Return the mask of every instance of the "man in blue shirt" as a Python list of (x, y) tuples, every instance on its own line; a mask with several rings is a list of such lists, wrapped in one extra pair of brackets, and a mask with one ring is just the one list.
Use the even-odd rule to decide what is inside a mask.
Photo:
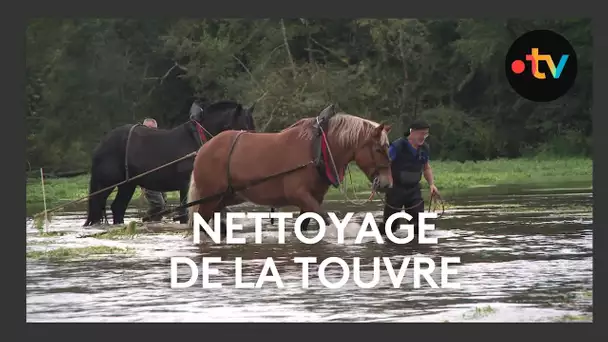
[[(424, 212), (424, 202), (421, 192), (420, 181), (423, 175), (429, 185), (430, 189), (431, 195), (440, 195), (434, 183), (433, 175), (431, 167), (429, 163), (429, 153), (430, 149), (428, 145), (425, 141), (429, 134), (429, 124), (423, 120), (416, 120), (411, 125), (408, 133), (404, 134), (404, 136), (392, 142), (389, 148), (389, 156), (391, 160), (391, 171), (393, 179), (393, 187), (388, 191), (386, 195), (383, 219), (385, 223), (391, 215), (405, 209), (405, 212), (412, 216), (412, 220), (407, 223), (415, 225), (414, 234), (418, 236), (418, 213)], [(390, 228), (394, 233), (399, 227), (399, 221), (395, 220)]]

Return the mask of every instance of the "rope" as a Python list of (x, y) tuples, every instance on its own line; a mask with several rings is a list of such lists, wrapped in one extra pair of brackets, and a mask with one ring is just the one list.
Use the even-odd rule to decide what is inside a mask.
[[(338, 180), (338, 188), (343, 195), (347, 201), (354, 205), (359, 206), (365, 205), (367, 203), (371, 202), (374, 194), (373, 190), (368, 199), (360, 202), (356, 202), (348, 197), (347, 190), (346, 182), (341, 182), (338, 176), (337, 182)], [(319, 118), (317, 116), (316, 120), (319, 127), (322, 133), (322, 136), (325, 141), (332, 165), (332, 167), (336, 175), (338, 175), (337, 167), (331, 151), (331, 149), (327, 140), (326, 135), (322, 127), (319, 122)], [(352, 185), (352, 176), (350, 171), (349, 164), (345, 167), (349, 174), (350, 179)], [(353, 186), (353, 194), (357, 201), (356, 192)]]
[[(232, 187), (232, 193), (236, 194), (237, 193), (264, 182), (268, 180), (282, 175), (294, 172), (298, 170), (306, 167), (314, 163), (314, 161), (309, 161), (309, 162), (302, 164), (290, 169), (273, 174), (248, 182), (245, 184), (236, 187)], [(154, 214), (157, 215), (165, 215), (173, 212), (177, 210), (186, 208), (220, 198), (220, 202), (224, 197), (225, 195), (229, 193), (228, 187), (226, 190), (214, 194), (185, 204), (180, 205), (176, 207), (167, 209)], [(242, 196), (240, 193), (238, 196)]]
[[(70, 205), (78, 203), (84, 200), (99, 194), (108, 190), (124, 184), (148, 174), (156, 171), (165, 167), (197, 155), (197, 151), (195, 151), (175, 160), (162, 165), (156, 168), (150, 170), (131, 178), (128, 178), (128, 169), (124, 170), (127, 172), (127, 179), (123, 181), (100, 190), (70, 202), (52, 208), (47, 210), (42, 211), (34, 215), (34, 217), (41, 214), (53, 212), (60, 209), (64, 208)], [(215, 136), (209, 132), (206, 128), (195, 121), (202, 130), (203, 130), (213, 138)], [(129, 135), (130, 139), (131, 132), (135, 126), (142, 125), (140, 124), (135, 124), (130, 130)], [(128, 147), (128, 142), (129, 138), (127, 141), (127, 149)]]
[[(127, 179), (115, 184), (102, 189), (83, 197), (38, 213), (33, 216), (36, 216), (45, 213), (50, 213), (68, 206), (77, 203), (106, 191), (127, 183), (131, 181), (183, 160), (187, 159), (196, 155), (198, 151), (194, 151), (182, 157), (145, 172), (129, 179), (127, 174)], [(355, 202), (348, 197), (347, 190), (347, 182), (341, 182), (339, 178), (338, 181), (340, 192), (345, 196), (346, 200), (352, 204), (360, 206), (372, 201), (376, 191), (372, 191), (368, 199), (361, 202)], [(214, 197), (226, 195), (224, 193), (220, 193), (185, 204), (179, 205), (176, 207), (163, 210), (164, 214), (172, 212), (178, 209), (182, 209), (197, 204), (201, 203)], [(279, 175), (292, 172), (310, 163), (310, 162), (304, 165), (301, 165), (293, 169), (279, 173), (270, 177), (264, 177), (257, 182)], [(326, 140), (328, 150), (334, 171), (338, 174), (334, 158), (329, 145)], [(202, 126), (201, 124), (197, 125), (213, 138), (215, 136)], [(345, 168), (348, 172), (352, 185), (352, 175), (350, 171), (349, 165)], [(434, 195), (431, 195), (430, 206), (432, 205)], [(405, 208), (404, 210), (410, 209), (420, 204), (419, 203), (411, 207)], [(353, 186), (353, 194), (356, 198), (356, 192)], [(321, 127), (324, 137), (322, 138), (326, 139), (325, 133)], [(135, 125), (130, 129), (133, 130), (136, 125)], [(319, 120), (317, 116), (317, 122)], [(124, 171), (128, 172), (128, 169)]]
[[(175, 212), (180, 209), (184, 209), (188, 207), (182, 207), (183, 205), (180, 200), (180, 204), (176, 206), (172, 205), (168, 205), (165, 201), (165, 209), (159, 212), (154, 214), (154, 215), (158, 215), (163, 216), (170, 213)], [(191, 120), (191, 122), (194, 122), (197, 128), (199, 128), (208, 134), (211, 138), (215, 137), (216, 136), (211, 133), (202, 125), (197, 121), (195, 120)], [(210, 140), (211, 139), (207, 140), (205, 136), (200, 134), (198, 131), (199, 135), (199, 139), (201, 140), (201, 148), (204, 144), (204, 143)], [(153, 215), (146, 215), (141, 219), (146, 219), (151, 217)]]
[(53, 212), (60, 209), (64, 208), (70, 205), (75, 204), (91, 197), (106, 191), (129, 182), (133, 180), (144, 176), (148, 174), (156, 171), (165, 167), (186, 159), (196, 156), (197, 150), (175, 160), (162, 165), (156, 168), (150, 170), (131, 178), (125, 180), (95, 192), (88, 195), (62, 205), (57, 206), (53, 208), (40, 212), (34, 215), (35, 216), (45, 213)]
[[(347, 182), (341, 182), (339, 178), (337, 180), (339, 185), (338, 188), (343, 195), (344, 195), (346, 200), (352, 204), (357, 206), (361, 206), (366, 204), (372, 201), (374, 196), (376, 192), (372, 190), (370, 195), (367, 200), (360, 201), (357, 197), (356, 191), (353, 185), (353, 196), (357, 202), (348, 198), (347, 190)], [(435, 194), (431, 194), (429, 205), (429, 212), (432, 212), (432, 208), (433, 200), (436, 196), (441, 202), (442, 208), (442, 213), (437, 217), (441, 217), (445, 211), (445, 207), (444, 202), (440, 196)], [(407, 210), (412, 209), (424, 203), (423, 199), (415, 205), (405, 208), (397, 208), (392, 206), (385, 202), (381, 196), (381, 201), (387, 206), (393, 209), (398, 210)], [(335, 174), (338, 174), (336, 164), (328, 142), (326, 140), (326, 144)], [(348, 171), (349, 177), (352, 185), (353, 183), (352, 178), (352, 174), (350, 170), (350, 165), (346, 165), (346, 171)], [(319, 120), (317, 116), (317, 122), (323, 134), (323, 138), (326, 139), (326, 135), (322, 127), (319, 123)]]
[[(197, 121), (195, 120), (190, 120), (196, 124), (196, 126), (203, 130), (212, 138), (215, 136), (209, 132), (206, 128)], [(208, 141), (205, 136), (201, 137), (199, 134), (199, 138), (201, 138), (201, 146), (202, 146), (204, 142)], [(203, 138), (205, 138), (205, 141), (203, 141)]]

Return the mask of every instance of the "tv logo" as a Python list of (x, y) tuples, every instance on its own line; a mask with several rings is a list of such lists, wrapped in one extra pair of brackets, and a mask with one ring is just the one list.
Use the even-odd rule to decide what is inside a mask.
[(538, 30), (528, 32), (521, 36), (513, 43), (508, 52), (505, 61), (505, 66), (507, 79), (512, 88), (520, 95), (529, 100), (537, 102), (550, 102), (566, 94), (574, 83), (577, 73), (577, 56), (571, 44), (562, 36), (555, 32), (547, 30)]
[[(532, 75), (537, 79), (546, 79), (546, 73), (539, 71), (539, 64), (541, 61), (547, 64), (551, 74), (554, 79), (559, 79), (565, 66), (569, 56), (568, 54), (562, 54), (557, 67), (551, 55), (547, 54), (539, 54), (539, 48), (532, 48), (530, 54), (526, 54), (525, 57), (526, 61), (530, 61)], [(519, 74), (524, 73), (526, 64), (521, 60), (514, 60), (511, 66), (511, 69), (514, 73)]]

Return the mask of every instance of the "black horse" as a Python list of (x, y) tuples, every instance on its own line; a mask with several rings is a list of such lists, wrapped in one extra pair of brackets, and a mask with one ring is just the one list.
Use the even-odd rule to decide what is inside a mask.
[[(196, 101), (192, 106), (189, 121), (170, 130), (150, 128), (140, 124), (129, 124), (118, 127), (108, 133), (100, 142), (93, 153), (89, 190), (91, 194), (151, 170), (172, 162), (198, 150), (203, 144), (223, 130), (246, 130), (255, 131), (253, 119), (253, 106), (245, 109), (241, 104), (231, 101), (223, 101), (200, 107)], [(190, 157), (147, 174), (139, 178), (124, 183), (118, 186), (118, 192), (111, 206), (113, 217), (113, 224), (123, 224), (125, 212), (138, 185), (149, 190), (165, 192), (180, 191), (180, 202), (184, 203), (187, 195), (194, 157)], [(112, 188), (89, 197), (87, 219), (84, 226), (100, 224), (105, 217), (106, 202), (113, 189)], [(177, 217), (181, 223), (187, 223), (187, 215), (185, 209)]]

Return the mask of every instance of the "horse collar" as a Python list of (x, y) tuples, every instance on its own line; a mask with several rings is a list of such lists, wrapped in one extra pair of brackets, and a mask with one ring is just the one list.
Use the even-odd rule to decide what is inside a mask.
[(327, 181), (331, 185), (338, 188), (344, 177), (344, 170), (342, 169), (336, 170), (334, 166), (334, 162), (330, 151), (327, 136), (325, 132), (328, 128), (329, 120), (331, 118), (317, 116), (316, 121), (316, 130), (317, 130), (315, 138), (312, 143), (313, 155), (317, 170), (321, 177)]
[(205, 133), (205, 129), (203, 127), (199, 122), (195, 120), (190, 120), (193, 122), (194, 122), (196, 129), (199, 135), (200, 141), (201, 139), (201, 144), (203, 144), (207, 142), (207, 138)]

